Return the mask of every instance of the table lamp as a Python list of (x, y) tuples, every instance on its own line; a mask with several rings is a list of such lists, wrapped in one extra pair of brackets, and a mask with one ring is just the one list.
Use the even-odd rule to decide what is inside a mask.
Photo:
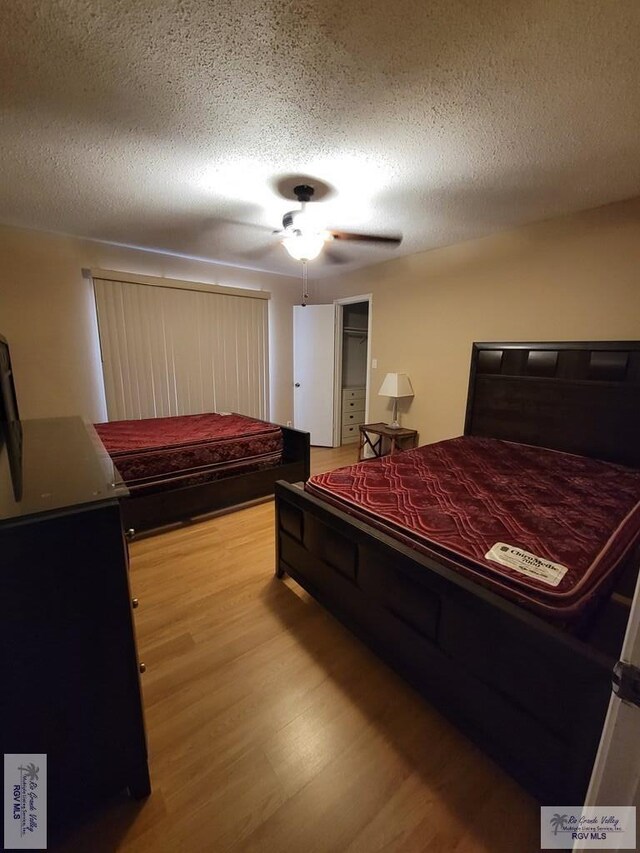
[(394, 402), (393, 407), (393, 422), (388, 426), (393, 429), (399, 429), (400, 425), (397, 419), (397, 412), (398, 398), (414, 396), (414, 392), (409, 378), (406, 373), (387, 373), (378, 393), (381, 396), (387, 396), (393, 398)]

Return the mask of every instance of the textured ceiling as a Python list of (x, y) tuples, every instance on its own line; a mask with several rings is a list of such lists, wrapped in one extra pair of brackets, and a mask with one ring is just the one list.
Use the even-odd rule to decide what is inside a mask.
[(159, 249), (290, 274), (300, 272), (271, 233), (291, 204), (279, 195), (289, 176), (304, 175), (322, 180), (331, 188), (315, 212), (330, 227), (405, 235), (400, 250), (336, 243), (331, 251), (349, 262), (341, 267), (317, 260), (309, 274), (317, 277), (486, 234), (496, 230), (640, 194), (640, 1), (631, 0), (364, 0), (311, 2), (282, 0), (155, 0), (8, 0), (0, 5), (0, 68), (3, 117), (0, 129), (0, 218), (2, 222)]

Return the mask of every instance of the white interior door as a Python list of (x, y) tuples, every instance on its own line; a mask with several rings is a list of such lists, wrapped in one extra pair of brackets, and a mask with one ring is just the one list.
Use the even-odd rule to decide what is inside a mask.
[(334, 446), (334, 405), (336, 361), (336, 305), (319, 305), (294, 306), (294, 427), (310, 433), (312, 446)]
[[(635, 806), (640, 817), (640, 708), (631, 701), (623, 701), (616, 695), (612, 693), (611, 699), (585, 805), (602, 806)], [(621, 662), (640, 669), (640, 577), (637, 583), (626, 634), (621, 654)], [(610, 849), (618, 849), (612, 842)], [(583, 849), (578, 846), (573, 849)]]

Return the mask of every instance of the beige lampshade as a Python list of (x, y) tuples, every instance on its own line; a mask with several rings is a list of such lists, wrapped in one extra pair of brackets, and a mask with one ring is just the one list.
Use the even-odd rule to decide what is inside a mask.
[(378, 393), (381, 396), (386, 396), (394, 398), (414, 396), (414, 392), (409, 378), (406, 373), (387, 373)]

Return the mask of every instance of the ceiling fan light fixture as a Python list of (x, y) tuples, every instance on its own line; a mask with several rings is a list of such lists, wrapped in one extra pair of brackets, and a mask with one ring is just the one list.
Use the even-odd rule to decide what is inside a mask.
[(298, 233), (285, 237), (281, 242), (291, 257), (300, 261), (309, 261), (317, 258), (324, 245), (324, 239), (322, 235), (313, 233), (302, 233)]

